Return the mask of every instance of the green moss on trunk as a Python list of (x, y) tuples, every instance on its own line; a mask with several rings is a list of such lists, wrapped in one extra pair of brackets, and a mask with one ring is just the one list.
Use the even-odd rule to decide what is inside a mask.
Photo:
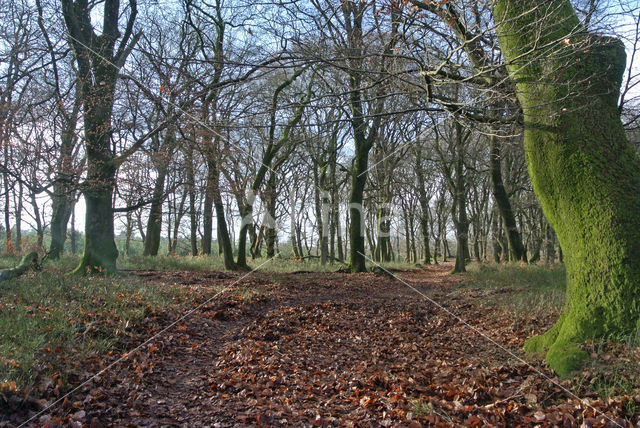
[(349, 271), (353, 273), (366, 272), (365, 241), (363, 222), (362, 204), (367, 175), (368, 159), (369, 150), (371, 146), (366, 142), (364, 138), (356, 139), (356, 156), (354, 160), (354, 167), (352, 173), (351, 191), (349, 200), (350, 204), (349, 215), (350, 215), (349, 234), (350, 254)]
[(622, 74), (625, 66), (625, 50), (620, 40), (593, 36), (584, 32), (568, 0), (557, 0), (542, 4), (532, 0), (496, 0), (494, 12), (501, 46), (508, 63), (509, 76), (515, 81), (525, 117), (525, 149), (530, 176), (547, 218), (555, 230), (565, 255), (567, 274), (567, 297), (563, 314), (546, 334), (529, 340), (525, 347), (528, 352), (545, 353), (547, 362), (559, 375), (565, 376), (579, 367), (587, 354), (578, 347), (587, 338), (633, 333), (637, 328), (640, 315), (640, 192), (640, 161), (626, 139), (616, 106)]
[(100, 273), (107, 273), (111, 274), (116, 273), (116, 262), (118, 255), (118, 251), (114, 239), (114, 231), (112, 205), (112, 195), (110, 189), (91, 189), (94, 191), (85, 191), (84, 195), (86, 206), (84, 252), (80, 264), (72, 273), (77, 274)]
[(515, 261), (522, 261), (527, 262), (526, 252), (520, 235), (512, 208), (506, 191), (503, 183), (501, 167), (501, 149), (496, 136), (492, 135), (490, 138), (490, 173), (493, 196), (500, 215), (508, 242), (511, 259)]

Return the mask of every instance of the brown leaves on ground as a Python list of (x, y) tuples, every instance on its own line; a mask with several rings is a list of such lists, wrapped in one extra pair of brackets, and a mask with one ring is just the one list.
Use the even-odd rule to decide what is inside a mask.
[[(523, 321), (517, 315), (488, 310), (478, 303), (480, 298), (457, 290), (459, 279), (447, 275), (445, 267), (416, 272), (402, 272), (397, 275), (443, 307), (433, 304), (396, 279), (378, 277), (371, 274), (253, 274), (111, 370), (68, 399), (52, 413), (40, 417), (34, 425), (117, 426), (284, 426), (582, 426), (586, 427), (627, 426), (637, 422), (640, 397), (621, 397), (602, 402), (593, 394), (579, 398), (571, 394), (572, 383), (559, 381), (541, 364), (524, 362), (521, 350), (524, 339)], [(229, 274), (181, 272), (143, 273), (149, 281), (185, 284), (199, 302), (214, 294), (213, 288), (229, 284), (235, 277)], [(138, 330), (139, 342), (176, 318), (177, 314), (154, 314)], [(97, 372), (110, 361), (89, 360), (88, 372)], [(548, 328), (548, 321), (535, 326), (541, 330)]]

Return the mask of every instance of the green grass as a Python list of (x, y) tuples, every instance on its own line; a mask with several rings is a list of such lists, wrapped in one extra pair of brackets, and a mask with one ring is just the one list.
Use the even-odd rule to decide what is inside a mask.
[(426, 418), (429, 414), (435, 414), (439, 416), (444, 422), (452, 422), (450, 415), (443, 411), (436, 411), (435, 407), (431, 401), (416, 400), (412, 402), (412, 413), (416, 419), (422, 419)]
[(165, 308), (172, 304), (180, 291), (170, 287), (155, 287), (131, 278), (109, 278), (68, 276), (58, 270), (47, 270), (30, 274), (0, 284), (0, 377), (0, 386), (29, 389), (40, 376), (64, 378), (65, 373), (72, 369), (70, 365), (79, 363), (75, 358), (102, 354), (112, 348), (125, 331), (143, 318), (148, 311)]
[(159, 255), (154, 257), (146, 256), (123, 256), (118, 258), (117, 263), (118, 269), (169, 270), (224, 270), (224, 263), (222, 258), (217, 256), (179, 256)]
[(547, 265), (527, 265), (523, 266), (510, 264), (475, 264), (468, 267), (464, 284), (475, 291), (486, 293), (486, 303), (508, 311), (515, 312), (523, 315), (542, 314), (560, 311), (564, 305), (565, 293), (565, 269), (563, 264)]
[[(206, 256), (178, 256), (162, 254), (154, 257), (137, 255), (126, 256), (120, 255), (117, 260), (117, 267), (121, 270), (199, 270), (224, 270), (224, 262), (222, 257), (216, 255)], [(284, 273), (299, 271), (306, 271), (329, 272), (335, 271), (347, 265), (339, 262), (329, 263), (323, 266), (318, 258), (294, 259), (283, 255), (272, 260), (263, 257), (253, 260), (249, 256), (248, 263), (251, 268), (269, 272)], [(47, 260), (44, 266), (56, 269), (62, 272), (70, 272), (79, 264), (81, 255), (65, 253), (59, 260)], [(417, 270), (422, 268), (417, 264), (394, 261), (380, 264), (386, 268), (393, 270)], [(0, 268), (11, 268), (18, 264), (20, 257), (2, 255), (0, 259)], [(377, 265), (369, 261), (366, 265), (371, 268)]]
[[(565, 290), (565, 270), (563, 264), (549, 265), (481, 265), (476, 264), (468, 267), (462, 292), (472, 291), (482, 303), (511, 313), (528, 323), (533, 319), (553, 320), (563, 307)], [(611, 399), (620, 400), (620, 405), (629, 417), (640, 413), (640, 403), (633, 398), (640, 394), (640, 331), (633, 335), (622, 337), (614, 337), (589, 341), (584, 346), (584, 350), (593, 357), (589, 359), (582, 371), (573, 381), (575, 390), (582, 395), (595, 395), (605, 403)]]
[[(64, 381), (65, 374), (74, 370), (70, 365), (80, 363), (75, 356), (85, 358), (102, 355), (112, 349), (125, 331), (142, 320), (148, 311), (168, 308), (185, 292), (177, 288), (157, 287), (132, 277), (83, 277), (65, 275), (79, 264), (80, 256), (66, 254), (58, 260), (47, 260), (44, 264), (45, 271), (31, 272), (19, 278), (0, 284), (0, 384), (0, 388), (28, 389), (43, 377), (58, 377)], [(154, 257), (131, 256), (118, 258), (118, 269), (177, 270), (223, 270), (223, 260), (216, 256), (161, 256)], [(281, 273), (300, 271), (332, 272), (345, 265), (338, 263), (321, 265), (317, 259), (297, 260), (277, 257), (270, 261), (264, 258), (250, 261), (252, 267), (266, 272)], [(19, 262), (19, 257), (0, 257), (0, 266), (13, 267)], [(260, 290), (242, 288), (238, 293), (244, 298), (252, 298), (260, 294)], [(384, 266), (395, 269), (418, 269), (415, 265), (395, 262)]]

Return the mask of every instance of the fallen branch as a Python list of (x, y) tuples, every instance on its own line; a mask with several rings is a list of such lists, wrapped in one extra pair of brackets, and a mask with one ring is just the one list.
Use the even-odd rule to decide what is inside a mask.
[(34, 251), (29, 253), (23, 257), (20, 263), (17, 267), (10, 269), (6, 269), (0, 272), (0, 281), (6, 281), (20, 276), (30, 269), (37, 269), (39, 265), (38, 264), (38, 253)]

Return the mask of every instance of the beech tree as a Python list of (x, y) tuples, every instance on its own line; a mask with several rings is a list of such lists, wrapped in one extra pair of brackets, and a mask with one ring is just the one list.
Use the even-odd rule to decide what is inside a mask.
[(119, 0), (104, 0), (102, 11), (101, 35), (96, 34), (91, 15), (95, 6), (84, 0), (61, 0), (63, 14), (77, 66), (78, 81), (77, 85), (82, 97), (85, 145), (87, 157), (87, 174), (82, 189), (86, 205), (84, 253), (75, 273), (97, 272), (115, 272), (118, 253), (114, 238), (113, 193), (118, 162), (111, 148), (111, 121), (114, 103), (115, 90), (119, 71), (141, 34), (134, 31), (134, 25), (137, 14), (137, 0), (129, 0), (129, 12), (123, 35), (120, 33), (119, 22), (121, 11)]
[(640, 196), (640, 160), (626, 138), (618, 107), (618, 98), (625, 66), (625, 49), (619, 39), (588, 33), (578, 18), (569, 0), (556, 0), (543, 3), (530, 0), (495, 0), (494, 9), (500, 44), (505, 57), (509, 76), (518, 88), (517, 95), (524, 112), (527, 161), (534, 189), (540, 200), (546, 216), (556, 232), (565, 256), (567, 275), (566, 303), (562, 314), (553, 327), (543, 335), (529, 339), (525, 346), (528, 352), (545, 352), (547, 364), (564, 377), (579, 367), (588, 354), (579, 347), (587, 338), (632, 333), (639, 327), (640, 313), (639, 289), (640, 279)]

